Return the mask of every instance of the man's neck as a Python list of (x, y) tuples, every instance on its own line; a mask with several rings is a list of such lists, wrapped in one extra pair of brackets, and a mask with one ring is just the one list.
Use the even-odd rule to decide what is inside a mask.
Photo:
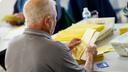
[(51, 33), (42, 27), (41, 28), (40, 24), (29, 24), (28, 27), (30, 29), (42, 31), (46, 32), (51, 35)]

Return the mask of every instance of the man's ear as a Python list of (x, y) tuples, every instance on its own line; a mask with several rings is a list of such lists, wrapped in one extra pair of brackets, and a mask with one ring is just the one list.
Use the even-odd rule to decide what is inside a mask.
[(43, 19), (43, 26), (46, 31), (50, 32), (52, 25), (52, 21), (50, 16), (45, 16)]

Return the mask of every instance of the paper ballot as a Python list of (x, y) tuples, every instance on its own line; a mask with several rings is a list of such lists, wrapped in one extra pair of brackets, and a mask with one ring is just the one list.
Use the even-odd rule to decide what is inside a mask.
[(72, 53), (75, 53), (73, 54), (76, 58), (76, 60), (80, 60), (82, 55), (84, 52), (86, 47), (92, 38), (92, 37), (94, 34), (96, 30), (94, 29), (88, 28), (85, 32), (81, 40), (82, 40), (81, 44), (76, 47), (77, 51)]
[[(88, 43), (88, 44), (91, 43), (95, 43), (100, 34), (100, 32), (97, 32), (95, 31), (92, 37)], [(87, 55), (86, 57), (86, 51), (84, 49), (84, 52), (82, 56), (81, 57), (82, 60), (86, 60)], [(85, 48), (86, 48), (86, 47), (85, 46)]]
[(79, 59), (85, 60), (86, 59), (85, 56), (86, 58), (85, 54), (86, 56), (85, 52), (86, 46), (90, 43), (95, 43), (97, 38), (98, 38), (98, 37), (100, 33), (101, 32), (96, 32), (96, 30), (91, 28), (88, 28), (85, 32), (82, 38), (82, 41), (80, 45), (78, 46), (77, 46), (76, 50), (77, 48), (77, 52), (73, 52), (76, 54), (74, 54), (76, 58), (76, 60), (81, 60)]
[(94, 29), (88, 28), (85, 32), (83, 38), (82, 36), (82, 41), (86, 42), (88, 44), (92, 38), (96, 30)]
[(95, 43), (100, 34), (100, 32), (95, 32), (95, 33), (90, 41), (90, 43)]

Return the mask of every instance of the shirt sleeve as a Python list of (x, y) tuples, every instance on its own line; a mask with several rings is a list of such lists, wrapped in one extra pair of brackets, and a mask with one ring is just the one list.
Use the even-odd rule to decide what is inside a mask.
[(59, 46), (60, 49), (58, 59), (59, 57), (59, 63), (57, 64), (62, 64), (57, 66), (60, 66), (60, 70), (58, 71), (55, 72), (61, 72), (59, 71), (64, 72), (86, 72), (84, 68), (82, 66), (78, 65), (78, 63), (74, 60), (72, 56), (69, 48), (63, 44), (60, 43)]

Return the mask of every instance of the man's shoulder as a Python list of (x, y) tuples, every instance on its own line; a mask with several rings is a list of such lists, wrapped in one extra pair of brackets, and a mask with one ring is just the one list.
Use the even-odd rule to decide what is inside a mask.
[(24, 41), (25, 37), (24, 39), (23, 35), (18, 35), (16, 36), (11, 39), (10, 38), (9, 44), (12, 44), (10, 45), (14, 44)]
[(49, 41), (49, 42), (51, 46), (60, 47), (66, 47), (64, 44), (58, 41), (51, 41), (53, 40)]
[[(51, 41), (51, 47), (55, 47), (56, 49), (63, 50), (70, 50), (65, 44), (58, 41)], [(50, 46), (50, 45), (49, 44), (49, 46)]]

